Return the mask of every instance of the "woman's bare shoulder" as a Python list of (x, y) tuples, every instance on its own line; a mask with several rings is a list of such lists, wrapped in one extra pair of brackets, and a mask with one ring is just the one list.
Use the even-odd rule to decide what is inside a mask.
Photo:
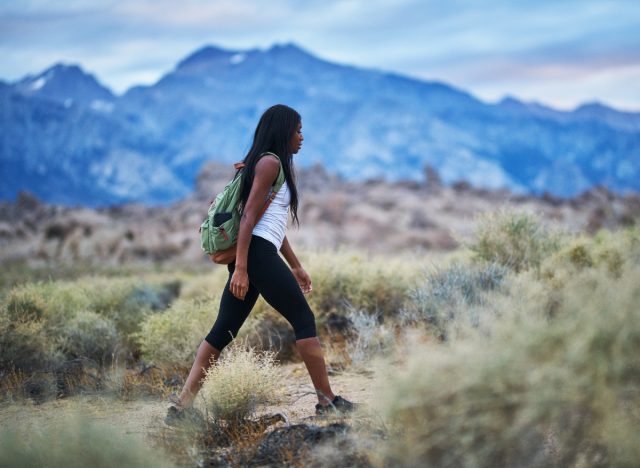
[(280, 163), (278, 159), (275, 155), (267, 154), (260, 158), (255, 167), (255, 173), (256, 177), (263, 177), (273, 179), (278, 176), (278, 172), (280, 167)]

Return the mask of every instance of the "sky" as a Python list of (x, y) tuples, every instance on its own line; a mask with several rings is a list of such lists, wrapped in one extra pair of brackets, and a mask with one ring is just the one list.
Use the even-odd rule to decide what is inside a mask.
[(598, 101), (623, 110), (640, 111), (640, 0), (502, 0), (179, 0), (0, 0), (0, 79), (14, 81), (59, 62), (79, 65), (119, 95), (133, 85), (154, 83), (188, 55), (207, 44), (233, 49), (268, 48), (276, 43), (294, 43), (321, 58), (335, 62), (400, 73), (418, 79), (442, 81), (462, 89), (490, 103), (507, 96), (569, 110), (582, 103)]

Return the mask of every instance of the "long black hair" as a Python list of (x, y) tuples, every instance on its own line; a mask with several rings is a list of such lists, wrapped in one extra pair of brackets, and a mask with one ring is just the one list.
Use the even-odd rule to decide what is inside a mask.
[(295, 224), (299, 224), (297, 215), (298, 201), (295, 172), (293, 167), (291, 142), (301, 120), (300, 113), (285, 105), (277, 104), (266, 110), (262, 115), (255, 130), (252, 146), (243, 160), (245, 166), (242, 170), (241, 195), (241, 203), (243, 207), (248, 200), (255, 173), (255, 167), (263, 152), (272, 152), (280, 159), (291, 196), (290, 206), (293, 220)]

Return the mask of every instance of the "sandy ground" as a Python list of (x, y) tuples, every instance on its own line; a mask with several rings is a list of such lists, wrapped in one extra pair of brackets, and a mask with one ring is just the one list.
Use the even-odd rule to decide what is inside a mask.
[[(79, 412), (93, 420), (121, 429), (123, 434), (141, 437), (143, 440), (162, 425), (168, 402), (164, 400), (152, 399), (145, 399), (126, 401), (110, 396), (109, 395), (82, 395), (36, 404), (26, 402), (0, 405), (0, 427), (13, 427), (25, 435), (38, 428), (55, 427), (62, 423), (69, 414), (75, 411)], [(282, 412), (291, 424), (301, 422), (311, 422), (315, 413), (314, 407), (317, 400), (304, 364), (297, 363), (281, 366), (282, 379), (285, 389), (282, 404), (264, 409), (264, 413)], [(330, 377), (334, 393), (339, 394), (352, 401), (365, 404), (371, 399), (373, 378), (362, 373), (344, 372)], [(196, 407), (203, 403), (197, 400)]]
[[(309, 376), (303, 363), (291, 364), (282, 367), (283, 379), (285, 385), (284, 402), (280, 405), (266, 408), (264, 412), (281, 412), (288, 418), (290, 423), (301, 422), (315, 416), (315, 405), (317, 401), (317, 397), (311, 383)], [(354, 402), (366, 404), (370, 400), (373, 390), (371, 377), (362, 373), (348, 372), (343, 372), (336, 375), (330, 375), (330, 381), (334, 393)]]

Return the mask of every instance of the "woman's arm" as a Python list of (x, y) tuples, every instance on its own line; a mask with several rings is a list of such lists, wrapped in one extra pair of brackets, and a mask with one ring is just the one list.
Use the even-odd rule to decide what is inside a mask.
[(280, 250), (290, 267), (293, 274), (300, 286), (303, 293), (307, 293), (312, 291), (311, 279), (301, 265), (292, 248), (286, 236), (285, 236)]
[(241, 217), (236, 250), (235, 270), (230, 283), (230, 289), (233, 295), (238, 298), (243, 300), (249, 287), (249, 283), (247, 271), (247, 260), (252, 231), (258, 221), (257, 218), (263, 208), (271, 187), (279, 172), (280, 164), (278, 160), (271, 156), (264, 156), (256, 164), (254, 177), (250, 193)]
[(301, 265), (289, 243), (288, 239), (285, 235), (280, 251), (283, 255), (289, 265), (292, 269), (301, 267)]

